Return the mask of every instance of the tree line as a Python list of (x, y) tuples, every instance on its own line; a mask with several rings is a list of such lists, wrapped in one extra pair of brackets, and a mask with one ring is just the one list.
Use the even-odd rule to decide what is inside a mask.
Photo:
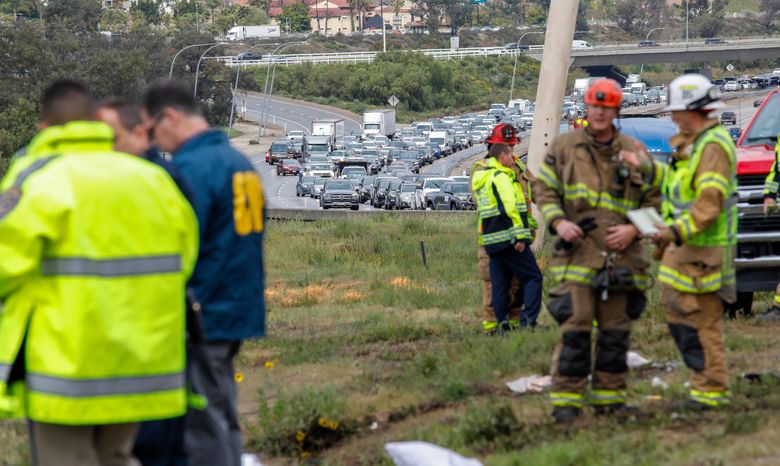
[[(97, 28), (101, 11), (98, 0), (50, 0), (41, 12), (41, 17), (29, 20), (0, 23), (0, 103), (0, 175), (12, 154), (27, 144), (35, 132), (39, 113), (38, 104), (41, 92), (47, 84), (58, 78), (68, 77), (85, 82), (99, 100), (115, 95), (137, 100), (153, 82), (167, 77), (174, 54), (186, 45), (213, 42), (213, 36), (192, 30), (168, 31), (145, 26), (126, 33), (119, 37), (100, 34)], [(226, 125), (229, 114), (234, 74), (220, 63), (205, 60), (201, 67), (198, 85), (198, 97), (211, 124), (219, 126)], [(196, 64), (204, 48), (193, 48), (183, 52), (176, 60), (173, 74), (175, 78), (194, 85)]]

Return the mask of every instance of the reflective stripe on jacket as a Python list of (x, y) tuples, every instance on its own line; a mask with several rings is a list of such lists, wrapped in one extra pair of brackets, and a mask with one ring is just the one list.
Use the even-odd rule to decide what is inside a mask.
[(558, 219), (566, 219), (576, 223), (590, 217), (597, 226), (574, 244), (571, 250), (556, 250), (550, 261), (550, 269), (557, 280), (591, 284), (596, 275), (606, 267), (606, 258), (610, 255), (614, 256), (613, 267), (627, 268), (633, 279), (633, 286), (642, 289), (649, 287), (650, 258), (645, 247), (637, 240), (620, 253), (610, 254), (605, 243), (608, 228), (615, 225), (629, 224), (627, 214), (629, 210), (647, 207), (658, 209), (661, 203), (661, 192), (659, 185), (644, 177), (638, 169), (626, 167), (619, 162), (618, 156), (620, 149), (633, 150), (637, 141), (615, 130), (613, 140), (606, 144), (599, 144), (584, 128), (563, 134), (554, 140), (537, 173), (537, 181), (533, 186), (534, 198), (548, 227)]
[[(185, 284), (194, 267), (198, 248), (198, 231), (195, 213), (165, 171), (143, 159), (112, 151), (113, 133), (108, 125), (92, 122), (76, 122), (44, 130), (37, 138), (49, 140), (44, 149), (17, 158), (9, 174), (0, 185), (0, 294), (5, 306), (0, 314), (0, 410), (12, 411), (21, 404), (33, 421), (70, 425), (90, 425), (130, 422), (179, 416), (187, 410), (184, 378)], [(22, 380), (8, 380), (15, 361), (24, 369)], [(17, 388), (23, 379), (24, 394)], [(24, 355), (18, 352), (26, 340)]]
[(479, 221), (479, 244), (484, 246), (489, 254), (510, 247), (513, 240), (530, 242), (530, 232), (528, 228), (527, 211), (527, 205), (521, 189), (515, 181), (515, 172), (511, 169), (503, 166), (494, 158), (488, 158), (484, 164), (477, 164), (472, 175), (472, 188), (477, 206)]
[(775, 157), (771, 168), (765, 180), (765, 184), (763, 194), (766, 197), (776, 198), (779, 190), (780, 190), (780, 174), (777, 173), (780, 168), (780, 164), (778, 164), (778, 158), (780, 158), (780, 136), (778, 136), (778, 144), (775, 145)]
[[(666, 285), (685, 293), (703, 293), (720, 292), (726, 301), (732, 301), (734, 297), (736, 278), (734, 266), (734, 249), (737, 241), (736, 172), (736, 149), (726, 130), (720, 125), (714, 124), (694, 137), (690, 158), (675, 161), (674, 168), (665, 169), (666, 177), (664, 184), (664, 216), (679, 241), (666, 249), (659, 271), (659, 280)], [(711, 203), (707, 209), (695, 207), (705, 202)]]

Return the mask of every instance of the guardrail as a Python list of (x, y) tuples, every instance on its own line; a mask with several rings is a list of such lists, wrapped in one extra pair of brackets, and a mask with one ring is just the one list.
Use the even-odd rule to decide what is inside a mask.
[[(211, 58), (224, 62), (227, 66), (266, 66), (274, 62), (280, 65), (288, 65), (308, 63), (317, 64), (346, 63), (371, 63), (380, 52), (372, 51), (361, 51), (359, 52), (345, 52), (277, 55), (273, 57), (265, 56), (260, 60), (237, 60), (235, 56), (224, 56)], [(453, 49), (420, 49), (414, 51), (440, 60), (462, 59), (468, 57), (505, 56), (524, 55), (540, 55), (543, 51), (543, 45), (531, 45), (520, 49), (508, 49), (504, 47), (480, 47)], [(685, 47), (704, 48), (708, 50), (733, 47), (742, 48), (751, 45), (758, 45), (769, 42), (776, 42), (778, 38), (760, 38), (734, 39), (726, 38), (728, 44), (706, 45), (703, 39), (688, 42), (680, 41), (658, 42), (662, 47), (650, 47), (640, 48), (641, 53), (654, 53), (675, 52)], [(603, 52), (633, 50), (638, 48), (638, 43), (623, 43), (601, 44), (592, 48), (577, 48), (572, 50), (572, 56), (597, 55)]]
[(347, 220), (369, 216), (384, 215), (400, 215), (420, 217), (423, 216), (443, 216), (450, 217), (456, 215), (466, 216), (471, 215), (475, 215), (477, 211), (437, 211), (415, 210), (392, 211), (376, 210), (360, 210), (356, 211), (346, 210), (317, 210), (295, 209), (284, 209), (270, 208), (265, 210), (267, 219), (294, 221), (300, 221)]
[[(211, 57), (223, 62), (228, 66), (266, 66), (275, 62), (279, 65), (287, 65), (308, 63), (317, 64), (346, 63), (371, 63), (380, 52), (370, 51), (363, 52), (348, 52), (276, 55), (272, 57), (268, 55), (259, 60), (237, 60), (235, 56)], [(527, 49), (517, 50), (507, 49), (503, 47), (486, 47), (453, 49), (423, 49), (415, 51), (439, 60), (462, 59), (468, 57), (481, 57), (503, 55), (513, 56), (517, 54), (524, 54), (543, 51), (543, 45), (531, 45)]]

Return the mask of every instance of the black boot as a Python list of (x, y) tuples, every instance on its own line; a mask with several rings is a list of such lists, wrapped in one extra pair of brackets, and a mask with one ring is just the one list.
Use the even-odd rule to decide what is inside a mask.
[(756, 316), (757, 320), (764, 322), (780, 322), (780, 307), (774, 305), (770, 310), (763, 314)]
[(553, 410), (552, 415), (556, 423), (560, 424), (569, 423), (576, 419), (580, 415), (582, 410), (579, 408), (571, 406), (556, 406)]
[(634, 414), (638, 412), (638, 408), (634, 406), (630, 406), (623, 403), (614, 403), (612, 404), (602, 405), (598, 405), (594, 406), (594, 411), (597, 416), (611, 415), (620, 416), (628, 416)]

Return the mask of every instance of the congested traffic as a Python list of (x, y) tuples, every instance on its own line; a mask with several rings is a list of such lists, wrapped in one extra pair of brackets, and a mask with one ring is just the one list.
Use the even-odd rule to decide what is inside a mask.
[(411, 124), (396, 130), (394, 110), (373, 110), (363, 114), (363, 134), (344, 134), (343, 119), (326, 119), (313, 121), (310, 136), (300, 131), (288, 131), (286, 138), (274, 141), (265, 153), (265, 162), (276, 167), (276, 176), (297, 175), (296, 196), (316, 199), (321, 209), (341, 208), (358, 210), (361, 204), (384, 210), (475, 210), (475, 205), (470, 193), (467, 176), (447, 176), (425, 172), (425, 167), (461, 151), (482, 143), (497, 123), (509, 123), (521, 132), (531, 128), (533, 117), (533, 105), (530, 101), (514, 100), (509, 107), (503, 104), (493, 104), (487, 112), (445, 117)]

